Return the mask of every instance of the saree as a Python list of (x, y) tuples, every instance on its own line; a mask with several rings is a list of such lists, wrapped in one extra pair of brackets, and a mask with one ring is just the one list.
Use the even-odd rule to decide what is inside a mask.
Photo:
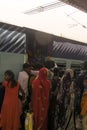
[(55, 130), (73, 130), (77, 129), (75, 127), (75, 116), (74, 103), (75, 99), (74, 88), (74, 82), (72, 80), (69, 72), (68, 72), (62, 77), (61, 81), (61, 85), (60, 88), (58, 92), (57, 98), (57, 102), (55, 114), (55, 118), (54, 122), (55, 126)]
[(38, 77), (33, 81), (32, 86), (33, 87), (32, 94), (32, 103), (33, 107), (34, 119), (34, 130), (47, 130), (47, 121), (48, 111), (49, 103), (50, 87), (51, 85), (49, 80), (47, 78), (47, 69), (43, 67), (43, 68), (40, 69)]

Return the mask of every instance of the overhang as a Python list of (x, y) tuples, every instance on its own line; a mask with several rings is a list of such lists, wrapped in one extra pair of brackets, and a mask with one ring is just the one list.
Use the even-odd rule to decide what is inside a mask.
[(77, 8), (83, 11), (87, 12), (87, 0), (59, 0), (62, 1)]

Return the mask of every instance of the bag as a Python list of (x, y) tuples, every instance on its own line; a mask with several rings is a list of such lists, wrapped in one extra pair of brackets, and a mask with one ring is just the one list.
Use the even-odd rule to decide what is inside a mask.
[(28, 113), (26, 113), (25, 124), (25, 130), (33, 130), (33, 113), (26, 112)]

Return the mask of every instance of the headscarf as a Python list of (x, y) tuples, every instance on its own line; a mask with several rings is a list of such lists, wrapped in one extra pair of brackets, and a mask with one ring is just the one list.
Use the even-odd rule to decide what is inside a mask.
[(65, 74), (66, 75), (68, 75), (69, 74), (72, 79), (74, 75), (74, 73), (72, 69), (66, 69)]
[(47, 78), (47, 69), (44, 67), (40, 69), (38, 78), (41, 80), (43, 79), (44, 80), (48, 79)]
[(43, 86), (41, 87), (45, 87), (48, 79), (48, 70), (44, 67), (40, 69), (38, 77), (39, 83)]
[[(47, 130), (47, 121), (46, 123), (47, 119), (49, 102), (50, 86), (50, 81), (48, 79), (48, 75), (47, 71), (48, 72), (46, 68), (44, 67), (40, 69), (38, 77), (34, 80), (32, 84), (33, 88), (33, 94), (32, 98), (33, 96), (32, 101), (33, 105), (34, 119), (34, 130), (38, 130), (41, 126), (41, 130)], [(43, 119), (43, 120), (41, 119), (42, 117)]]

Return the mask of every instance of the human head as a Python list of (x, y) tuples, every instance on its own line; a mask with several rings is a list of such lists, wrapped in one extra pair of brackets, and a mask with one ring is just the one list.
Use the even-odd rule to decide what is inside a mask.
[(43, 79), (47, 79), (48, 73), (48, 72), (47, 68), (44, 67), (40, 69), (39, 74), (39, 78)]
[(87, 60), (85, 61), (84, 61), (81, 67), (83, 70), (87, 70)]
[(44, 68), (44, 65), (38, 62), (39, 63), (34, 63), (33, 67), (34, 67), (35, 70), (40, 70), (43, 66)]
[(74, 73), (72, 69), (67, 69), (65, 73), (67, 76), (69, 73), (71, 79), (72, 78), (74, 77)]
[(59, 77), (62, 78), (62, 76), (63, 76), (65, 71), (63, 70), (59, 70)]
[(30, 64), (26, 63), (24, 63), (23, 66), (23, 70), (27, 72), (28, 73), (30, 73), (30, 71), (32, 67)]
[(6, 70), (8, 71), (5, 71), (4, 75), (4, 79), (7, 81), (13, 81), (15, 77), (14, 74), (11, 70)]
[(84, 87), (87, 87), (87, 74), (84, 78), (83, 83)]

